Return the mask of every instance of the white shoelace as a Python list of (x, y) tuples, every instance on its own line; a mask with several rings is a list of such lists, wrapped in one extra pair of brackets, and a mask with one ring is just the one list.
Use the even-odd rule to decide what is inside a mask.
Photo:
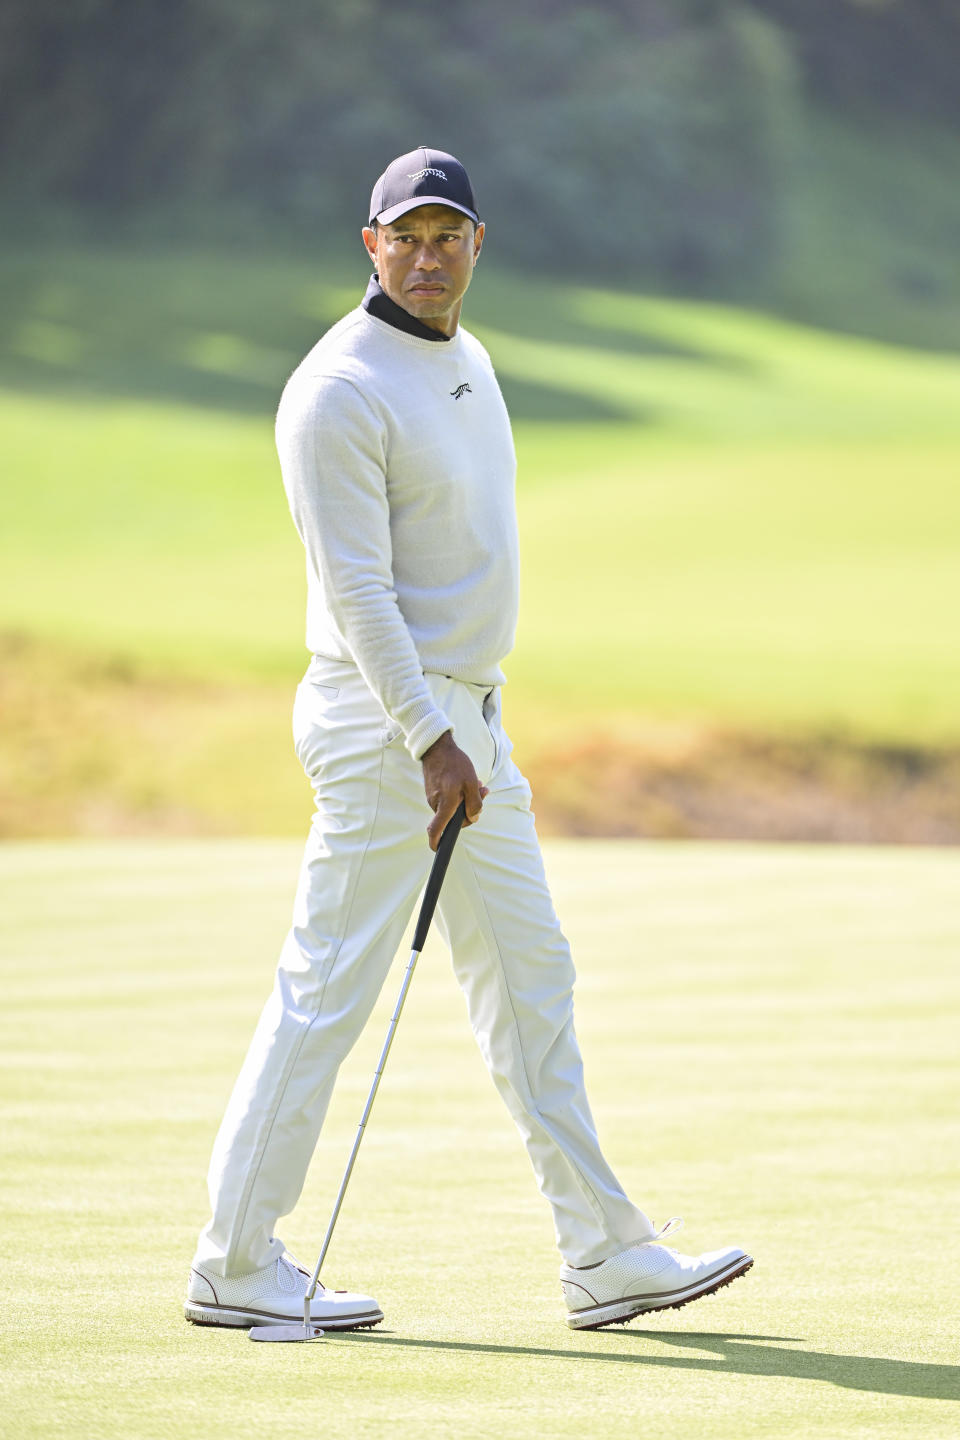
[[(290, 1252), (284, 1251), (278, 1262), (279, 1269), (283, 1271), (289, 1276), (290, 1284), (286, 1284), (281, 1278), (279, 1282), (282, 1289), (292, 1291), (296, 1289), (296, 1283), (292, 1277), (297, 1271), (309, 1281), (311, 1274)], [(317, 1294), (322, 1296), (325, 1287), (318, 1282), (317, 1289)]]
[[(654, 1235), (647, 1241), (642, 1243), (654, 1243), (662, 1241), (664, 1238), (675, 1233), (681, 1229), (684, 1223), (683, 1218), (679, 1216), (675, 1216), (670, 1218), (660, 1229), (655, 1231)], [(672, 1247), (664, 1246), (663, 1248), (675, 1254), (677, 1253)]]

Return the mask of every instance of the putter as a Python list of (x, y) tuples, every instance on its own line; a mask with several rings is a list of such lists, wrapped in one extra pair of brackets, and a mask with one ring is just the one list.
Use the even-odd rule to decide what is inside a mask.
[(280, 1342), (310, 1341), (322, 1337), (325, 1333), (320, 1324), (310, 1319), (310, 1307), (318, 1286), (319, 1278), (378, 1088), (420, 952), (424, 945), (455, 844), (465, 818), (465, 802), (461, 801), (457, 810), (443, 831), (426, 885), (414, 936), (412, 949), (396, 1004), (350, 1156), (343, 1176), (318, 1259), (304, 1299), (304, 1317), (302, 1323), (258, 1325), (249, 1329), (249, 1339), (255, 1341)]

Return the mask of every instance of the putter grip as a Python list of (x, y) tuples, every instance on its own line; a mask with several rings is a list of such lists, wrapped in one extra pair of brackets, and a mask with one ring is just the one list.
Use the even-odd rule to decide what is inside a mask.
[(461, 801), (456, 811), (443, 830), (427, 882), (414, 936), (412, 949), (419, 953), (423, 948), (436, 907), (442, 885), (456, 841), (465, 818), (465, 802)]

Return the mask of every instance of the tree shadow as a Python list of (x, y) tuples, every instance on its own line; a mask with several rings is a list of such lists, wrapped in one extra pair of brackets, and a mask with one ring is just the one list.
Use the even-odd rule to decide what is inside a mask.
[[(716, 1332), (685, 1332), (626, 1330), (602, 1338), (603, 1349), (592, 1350), (549, 1348), (407, 1338), (384, 1332), (327, 1334), (329, 1340), (476, 1354), (513, 1355), (593, 1362), (644, 1365), (657, 1368), (701, 1370), (735, 1374), (804, 1379), (872, 1393), (960, 1401), (960, 1366), (801, 1350), (795, 1347), (805, 1343), (797, 1338)], [(684, 1350), (713, 1352), (716, 1358), (707, 1358), (700, 1354), (654, 1355), (637, 1348), (649, 1339)]]
[[(531, 340), (635, 357), (665, 358), (745, 373), (755, 373), (757, 365), (746, 357), (700, 346), (645, 329), (641, 322), (628, 326), (614, 326), (592, 317), (588, 306), (582, 309), (577, 304), (579, 288), (570, 276), (556, 275), (552, 285), (541, 278), (533, 282), (502, 271), (476, 294), (470, 296), (467, 329), (474, 325)], [(632, 297), (633, 291), (616, 289), (614, 293)]]
[[(358, 270), (355, 284), (347, 283), (345, 263), (316, 265), (316, 285), (307, 285), (304, 265), (173, 251), (168, 255), (137, 250), (89, 253), (65, 250), (0, 253), (0, 384), (20, 394), (151, 401), (256, 415), (273, 414), (287, 376), (328, 326), (360, 301), (367, 276)], [(727, 366), (727, 358), (637, 330), (604, 326), (574, 313), (569, 289), (540, 281), (536, 284), (503, 273), (469, 303), (467, 326), (484, 325), (528, 341), (579, 347), (588, 368), (592, 354), (668, 356), (710, 366)], [(512, 418), (552, 423), (649, 423), (657, 417), (640, 401), (599, 395), (556, 380), (501, 373), (500, 380)]]
[(614, 400), (601, 400), (595, 396), (559, 386), (541, 384), (506, 373), (498, 374), (498, 379), (509, 414), (514, 421), (523, 420), (545, 421), (554, 424), (586, 422), (614, 422), (651, 423), (655, 416), (649, 407), (638, 413), (638, 407), (621, 405)]

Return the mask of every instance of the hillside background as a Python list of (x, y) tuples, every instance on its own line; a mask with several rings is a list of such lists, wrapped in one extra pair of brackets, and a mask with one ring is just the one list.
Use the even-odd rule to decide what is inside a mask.
[(4, 471), (0, 515), (0, 835), (301, 832), (310, 802), (289, 747), (289, 702), (302, 665), (302, 558), (285, 509), (271, 446), (272, 414), (285, 376), (323, 328), (357, 300), (367, 268), (357, 237), (373, 179), (396, 152), (422, 142), (457, 151), (469, 166), (490, 233), (465, 319), (490, 348), (516, 423), (525, 570), (521, 627), (506, 696), (507, 716), (545, 828), (588, 833), (960, 841), (960, 265), (960, 4), (935, 0), (772, 0), (768, 3), (492, 3), (454, 12), (414, 3), (205, 0), (9, 4), (0, 18), (0, 411)]

